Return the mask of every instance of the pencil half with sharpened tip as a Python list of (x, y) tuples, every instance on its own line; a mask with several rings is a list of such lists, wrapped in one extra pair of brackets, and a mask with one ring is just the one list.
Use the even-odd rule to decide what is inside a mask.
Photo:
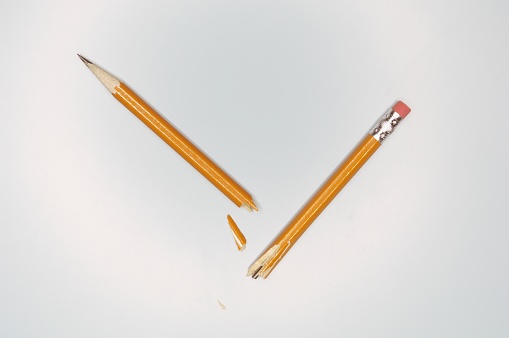
[(239, 207), (244, 207), (250, 211), (259, 210), (253, 199), (249, 193), (173, 126), (172, 124), (167, 121), (147, 103), (125, 84), (115, 77), (81, 55), (77, 55), (115, 98), (144, 123), (148, 127), (215, 186), (235, 204)]

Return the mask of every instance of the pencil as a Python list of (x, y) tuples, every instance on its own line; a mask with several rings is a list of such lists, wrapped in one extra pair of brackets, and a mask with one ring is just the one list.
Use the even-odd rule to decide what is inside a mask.
[(375, 126), (315, 193), (312, 197), (294, 217), (277, 237), (272, 242), (253, 264), (249, 267), (247, 275), (255, 279), (259, 277), (267, 278), (268, 276), (296, 242), (327, 206), (374, 153), (393, 131), (398, 124), (410, 113), (410, 108), (400, 100), (377, 122)]
[(251, 211), (258, 209), (251, 195), (201, 151), (171, 124), (167, 121), (147, 103), (125, 84), (115, 77), (79, 54), (77, 55), (99, 80), (113, 95), (122, 104), (182, 157), (234, 203), (237, 207), (244, 207)]

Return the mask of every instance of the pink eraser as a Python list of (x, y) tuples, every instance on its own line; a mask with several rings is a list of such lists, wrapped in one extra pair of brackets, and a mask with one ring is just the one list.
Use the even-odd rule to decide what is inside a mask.
[(399, 101), (393, 106), (392, 110), (393, 110), (399, 114), (403, 119), (409, 114), (411, 110), (406, 104), (401, 101)]

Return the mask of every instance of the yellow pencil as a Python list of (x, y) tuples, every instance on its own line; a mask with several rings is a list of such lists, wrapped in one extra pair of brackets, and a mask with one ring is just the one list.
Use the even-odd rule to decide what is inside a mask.
[(365, 163), (380, 146), (383, 141), (389, 136), (402, 119), (404, 119), (410, 112), (410, 108), (400, 101), (382, 117), (371, 131), (319, 189), (302, 209), (295, 216), (281, 233), (273, 241), (268, 247), (250, 267), (247, 276), (251, 276), (255, 279), (259, 277), (266, 278), (306, 230)]
[(78, 54), (78, 56), (107, 89), (112, 93), (114, 97), (128, 109), (183, 158), (205, 177), (235, 204), (239, 207), (244, 207), (251, 211), (258, 209), (251, 195), (175, 128), (125, 84), (112, 75), (90, 61)]

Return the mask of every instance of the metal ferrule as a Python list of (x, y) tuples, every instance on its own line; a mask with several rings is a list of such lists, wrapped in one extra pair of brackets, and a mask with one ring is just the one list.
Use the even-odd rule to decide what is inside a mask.
[(376, 123), (374, 128), (368, 133), (373, 136), (378, 142), (383, 143), (387, 138), (394, 130), (401, 121), (402, 119), (400, 115), (396, 112), (389, 108), (389, 111)]

